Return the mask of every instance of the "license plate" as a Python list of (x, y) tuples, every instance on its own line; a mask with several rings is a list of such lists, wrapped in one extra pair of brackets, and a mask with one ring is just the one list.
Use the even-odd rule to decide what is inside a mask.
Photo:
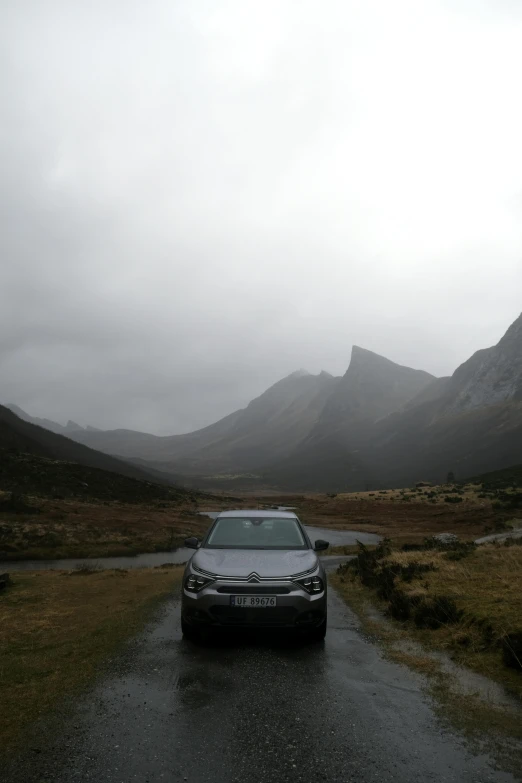
[(277, 600), (276, 596), (256, 595), (245, 595), (241, 596), (230, 596), (230, 606), (252, 608), (258, 608), (275, 607), (277, 604)]

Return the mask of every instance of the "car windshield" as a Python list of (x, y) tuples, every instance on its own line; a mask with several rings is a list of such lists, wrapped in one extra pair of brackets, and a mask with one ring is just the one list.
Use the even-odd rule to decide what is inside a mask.
[(215, 524), (211, 531), (205, 546), (212, 548), (257, 549), (308, 549), (307, 544), (296, 518), (244, 517), (221, 517), (217, 519)]

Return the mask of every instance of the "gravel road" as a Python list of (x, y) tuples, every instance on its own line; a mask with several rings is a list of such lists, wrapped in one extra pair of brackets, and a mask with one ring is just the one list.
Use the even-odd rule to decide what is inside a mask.
[(61, 738), (31, 749), (30, 760), (21, 761), (3, 777), (5, 783), (22, 780), (26, 783), (128, 783), (168, 783), (180, 780), (195, 783), (295, 783), (399, 782), (512, 783), (516, 778), (496, 769), (490, 757), (473, 755), (461, 738), (441, 727), (422, 688), (422, 678), (403, 667), (383, 659), (377, 647), (360, 632), (356, 619), (332, 589), (329, 594), (329, 629), (325, 645), (306, 645), (284, 640), (230, 639), (197, 645), (181, 639), (179, 605), (174, 598), (142, 637), (112, 665), (112, 673), (78, 704)]

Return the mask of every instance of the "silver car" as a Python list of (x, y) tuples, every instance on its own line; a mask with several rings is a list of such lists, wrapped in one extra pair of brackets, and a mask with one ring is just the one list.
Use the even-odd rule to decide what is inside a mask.
[(188, 638), (194, 638), (203, 628), (276, 628), (300, 630), (316, 641), (323, 639), (327, 629), (327, 588), (325, 572), (316, 552), (328, 548), (328, 542), (319, 540), (312, 545), (298, 517), (293, 512), (266, 510), (223, 511), (219, 514), (202, 542), (195, 538), (185, 540), (186, 546), (197, 550), (187, 564), (184, 575), (182, 593), (182, 632)]

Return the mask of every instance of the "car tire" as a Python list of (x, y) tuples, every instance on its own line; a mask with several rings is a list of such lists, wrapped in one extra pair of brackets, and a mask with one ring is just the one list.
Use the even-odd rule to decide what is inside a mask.
[(312, 642), (316, 642), (318, 643), (324, 641), (326, 635), (327, 629), (327, 618), (325, 617), (321, 624), (313, 629), (309, 633), (309, 640)]
[(191, 641), (195, 641), (199, 638), (199, 634), (198, 630), (189, 624), (182, 618), (181, 621), (181, 627), (182, 633), (184, 638)]

